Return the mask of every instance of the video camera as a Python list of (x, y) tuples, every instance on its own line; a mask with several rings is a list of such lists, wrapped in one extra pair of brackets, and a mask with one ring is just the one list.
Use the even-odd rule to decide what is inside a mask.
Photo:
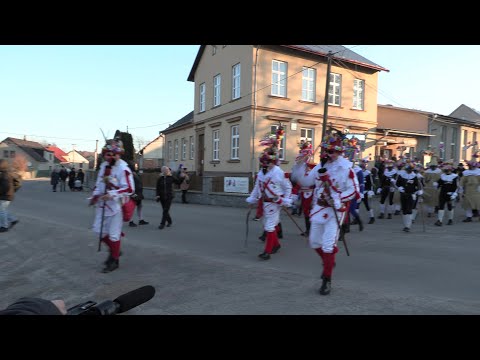
[(74, 306), (67, 310), (67, 315), (114, 315), (123, 313), (152, 299), (155, 294), (155, 289), (153, 286), (147, 285), (122, 295), (113, 300), (108, 300), (98, 304), (92, 301), (88, 301)]

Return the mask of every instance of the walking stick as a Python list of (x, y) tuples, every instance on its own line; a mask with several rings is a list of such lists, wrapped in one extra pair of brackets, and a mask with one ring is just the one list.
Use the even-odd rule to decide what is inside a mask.
[(423, 232), (427, 231), (426, 230), (425, 227), (425, 223), (423, 207), (423, 199), (422, 197), (420, 204), (420, 209), (422, 221)]
[(293, 222), (296, 226), (301, 232), (302, 234), (305, 233), (297, 223), (292, 216), (285, 207), (282, 206), (282, 209), (286, 212), (288, 216)]

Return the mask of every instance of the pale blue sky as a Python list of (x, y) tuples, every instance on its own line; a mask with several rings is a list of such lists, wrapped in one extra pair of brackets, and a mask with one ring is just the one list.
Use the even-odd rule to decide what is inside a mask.
[[(71, 150), (74, 143), (77, 150), (94, 151), (95, 140), (99, 139), (99, 148), (104, 144), (100, 128), (109, 136), (113, 136), (116, 129), (125, 131), (128, 127), (133, 136), (148, 142), (158, 136), (158, 132), (193, 110), (194, 84), (186, 80), (198, 52), (199, 45), (111, 46), (100, 45), (92, 46), (10, 46), (2, 45), (0, 51), (0, 141), (9, 136), (20, 138), (26, 135), (29, 140), (55, 143), (66, 151)], [(477, 94), (477, 88), (480, 83), (480, 73), (478, 66), (480, 55), (480, 45), (457, 46), (434, 45), (345, 45), (370, 60), (390, 70), (379, 74), (378, 103), (435, 112), (447, 116), (461, 104), (480, 109), (480, 99)]]

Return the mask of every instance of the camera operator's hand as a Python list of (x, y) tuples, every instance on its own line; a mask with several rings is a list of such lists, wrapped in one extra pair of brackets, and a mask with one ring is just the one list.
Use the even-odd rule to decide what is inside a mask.
[(11, 304), (5, 309), (0, 311), (0, 315), (66, 315), (67, 311), (63, 300), (52, 300), (52, 301), (39, 298), (24, 297)]

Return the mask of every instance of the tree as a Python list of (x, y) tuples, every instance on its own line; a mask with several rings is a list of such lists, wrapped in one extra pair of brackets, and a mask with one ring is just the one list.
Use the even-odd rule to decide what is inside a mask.
[(15, 172), (24, 172), (28, 170), (28, 161), (25, 156), (21, 154), (17, 154), (13, 160), (12, 161), (12, 168), (13, 168)]
[(132, 135), (130, 133), (122, 132), (118, 129), (115, 133), (115, 138), (120, 138), (120, 139), (123, 143), (124, 148), (125, 152), (123, 156), (121, 157), (126, 161), (134, 161), (134, 148)]

